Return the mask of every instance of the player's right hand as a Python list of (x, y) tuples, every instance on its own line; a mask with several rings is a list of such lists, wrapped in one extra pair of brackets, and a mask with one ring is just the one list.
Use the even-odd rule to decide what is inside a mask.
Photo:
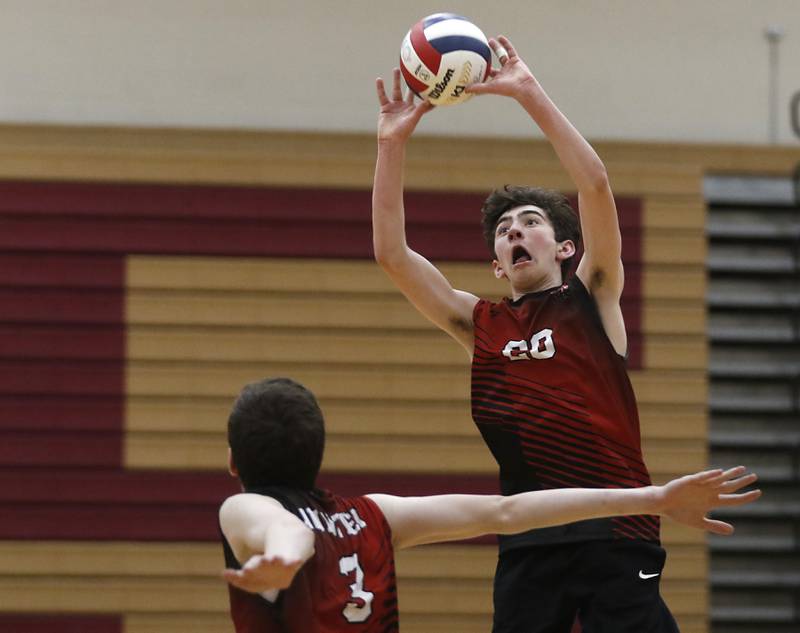
[(383, 79), (376, 78), (376, 90), (380, 108), (378, 123), (378, 142), (384, 142), (391, 141), (404, 142), (410, 137), (422, 116), (435, 107), (427, 101), (415, 102), (414, 93), (409, 90), (407, 97), (403, 98), (402, 93), (400, 68), (394, 68), (393, 73), (393, 81), (391, 97), (387, 96)]
[(745, 466), (738, 466), (724, 471), (720, 469), (701, 472), (675, 479), (662, 486), (656, 487), (659, 496), (657, 513), (665, 515), (680, 523), (722, 535), (730, 535), (734, 530), (732, 525), (723, 521), (712, 519), (706, 515), (715, 508), (743, 505), (756, 500), (762, 495), (758, 489), (745, 492), (738, 492), (743, 488), (755, 482), (758, 477), (753, 473), (747, 473)]
[(223, 572), (223, 578), (230, 584), (240, 589), (253, 593), (261, 593), (272, 590), (288, 588), (304, 561), (286, 561), (279, 557), (268, 558), (263, 555), (254, 555), (239, 570), (227, 568)]

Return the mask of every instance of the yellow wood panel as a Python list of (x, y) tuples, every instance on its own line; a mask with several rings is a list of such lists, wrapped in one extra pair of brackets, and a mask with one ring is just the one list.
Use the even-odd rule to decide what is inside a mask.
[[(373, 134), (324, 134), (195, 130), (139, 129), (42, 126), (3, 126), (0, 130), (0, 178), (89, 179), (93, 180), (298, 185), (370, 187), (374, 165), (375, 143)], [(562, 189), (573, 188), (548, 145), (545, 141), (460, 138), (448, 138), (444, 144), (441, 138), (418, 136), (409, 145), (406, 178), (408, 188), (486, 191), (504, 182), (521, 182)], [(688, 161), (660, 161), (658, 147), (653, 145), (646, 160), (628, 158), (623, 151), (610, 152), (605, 159), (616, 193), (699, 193), (702, 165)]]
[(707, 408), (702, 405), (666, 405), (647, 405), (639, 407), (640, 423), (641, 431), (643, 436), (654, 439), (660, 438), (667, 439), (691, 439), (703, 443), (707, 440), (708, 420)]
[[(227, 615), (209, 614), (200, 616), (192, 614), (127, 614), (124, 619), (124, 633), (173, 633), (180, 632), (205, 633), (230, 633), (233, 625)], [(491, 630), (492, 622), (489, 614), (454, 615), (416, 614), (404, 612), (401, 605), (400, 627), (403, 633), (486, 633)], [(704, 616), (689, 614), (675, 614), (682, 633), (708, 633)]]
[(435, 326), (423, 317), (398, 293), (393, 295), (344, 293), (315, 293), (309, 296), (299, 291), (295, 293), (226, 292), (198, 290), (188, 291), (163, 290), (130, 290), (127, 295), (127, 323), (133, 325), (212, 325), (219, 326), (315, 328), (353, 328), (419, 330), (434, 330)]
[(127, 345), (127, 357), (131, 360), (164, 360), (231, 363), (238, 362), (312, 362), (322, 365), (334, 365), (342, 363), (393, 364), (415, 364), (464, 367), (469, 365), (469, 360), (463, 349), (442, 332), (432, 330), (412, 332), (377, 330), (340, 329), (327, 331), (269, 328), (238, 328), (234, 330), (225, 328), (193, 327), (168, 328), (158, 327), (133, 326), (128, 328)]
[(55, 576), (184, 577), (211, 578), (219, 573), (224, 566), (221, 545), (216, 543), (170, 543), (140, 542), (24, 541), (0, 541), (0, 576)]
[[(260, 292), (343, 292), (396, 294), (396, 290), (389, 279), (374, 262), (367, 260), (294, 259), (159, 256), (128, 256), (126, 285), (128, 289), (208, 290)], [(463, 275), (473, 275), (474, 264), (455, 264), (450, 266), (451, 272), (458, 271)], [(490, 277), (487, 267), (487, 275), (475, 275), (476, 281)], [(502, 290), (500, 283), (493, 287)]]
[[(244, 327), (315, 328), (322, 330), (330, 328), (360, 329), (435, 330), (435, 326), (416, 311), (406, 299), (399, 294), (316, 293), (312, 296), (307, 296), (299, 291), (295, 293), (249, 292), (239, 290), (228, 292), (205, 290), (134, 289), (127, 293), (127, 323), (134, 326), (167, 325)], [(666, 299), (646, 299), (642, 306), (644, 332), (652, 334), (687, 333), (705, 335), (705, 305), (699, 302), (677, 301)]]
[(767, 173), (783, 176), (790, 172), (800, 159), (800, 148), (785, 146), (778, 147), (752, 144), (724, 144), (625, 142), (609, 142), (603, 141), (592, 144), (604, 159), (610, 161), (624, 160), (628, 161), (649, 160), (657, 157), (659, 161), (682, 164), (691, 163), (696, 164), (713, 173), (752, 174), (762, 175)]
[(666, 266), (662, 264), (649, 266), (644, 270), (642, 283), (644, 296), (648, 299), (664, 299), (685, 300), (693, 302), (697, 305), (705, 302), (705, 296), (707, 284), (707, 274), (705, 268), (692, 266), (690, 267)]
[[(0, 611), (12, 611), (25, 613), (41, 612), (44, 604), (49, 612), (82, 613), (163, 613), (176, 612), (215, 613), (224, 612), (228, 607), (227, 592), (221, 579), (145, 578), (119, 578), (111, 576), (94, 578), (72, 577), (66, 583), (64, 578), (30, 577), (0, 577)], [(491, 581), (463, 579), (399, 579), (398, 588), (401, 613), (476, 614), (487, 614), (491, 612)], [(703, 613), (708, 589), (703, 581), (684, 580), (663, 580), (661, 591), (674, 613)]]
[(660, 229), (678, 229), (689, 230), (701, 235), (705, 233), (706, 216), (707, 210), (704, 198), (699, 195), (678, 195), (662, 196), (647, 194), (643, 200), (643, 224), (647, 231), (654, 231)]
[(702, 370), (708, 368), (708, 346), (704, 336), (690, 335), (669, 337), (650, 336), (645, 339), (643, 364), (646, 368), (655, 370), (660, 369), (683, 369)]
[[(149, 632), (183, 630), (210, 632), (219, 626), (227, 626), (227, 594), (217, 576), (222, 558), (219, 544), (36, 542), (0, 542), (0, 611), (39, 612), (46, 603), (46, 610), (56, 612), (125, 613), (126, 631)], [(441, 623), (440, 631), (449, 631), (446, 625), (460, 623), (457, 613), (468, 614), (470, 618), (488, 618), (491, 608), (491, 582), (496, 554), (495, 546), (427, 546), (399, 552), (397, 559), (402, 623), (431, 621)], [(695, 539), (689, 545), (669, 545), (668, 562), (662, 587), (667, 602), (678, 617), (703, 613), (697, 609), (707, 597), (705, 582), (707, 562), (702, 541)], [(665, 523), (665, 539), (672, 537), (670, 523)], [(693, 530), (687, 533), (693, 536), (701, 533)], [(102, 591), (103, 601), (95, 598)]]
[[(132, 361), (127, 363), (126, 392), (129, 396), (236, 397), (244, 384), (270, 376), (290, 376), (309, 387), (320, 398), (355, 398), (368, 400), (407, 399), (422, 401), (466, 401), (469, 396), (469, 367), (339, 365), (333, 366), (318, 366), (305, 363), (215, 363)], [(704, 371), (647, 370), (631, 372), (631, 379), (639, 403), (705, 404), (707, 400), (707, 378)]]
[(707, 239), (704, 231), (690, 230), (665, 230), (645, 228), (645, 234), (642, 245), (644, 261), (648, 264), (693, 265), (704, 271), (707, 257)]
[(660, 334), (684, 334), (699, 335), (706, 337), (706, 307), (704, 303), (698, 300), (689, 300), (677, 301), (648, 299), (643, 304), (642, 311), (643, 331), (647, 333)]
[[(455, 402), (439, 402), (342, 400), (334, 398), (320, 400), (320, 405), (325, 415), (326, 429), (329, 434), (371, 433), (385, 435), (409, 435), (476, 436), (478, 432), (471, 419), (468, 402), (462, 400)], [(131, 432), (177, 432), (220, 433), (224, 431), (233, 400), (225, 398), (194, 399), (177, 397), (167, 398), (132, 397), (127, 399), (126, 427)]]
[[(327, 433), (344, 435), (363, 433), (392, 436), (477, 436), (478, 432), (472, 421), (468, 402), (461, 400), (454, 402), (434, 402), (363, 400), (346, 400), (331, 398), (319, 400), (325, 415)], [(176, 396), (172, 397), (129, 397), (126, 402), (126, 427), (129, 432), (206, 433), (224, 433), (232, 402), (229, 398), (193, 398)], [(652, 438), (674, 439), (681, 438), (704, 440), (707, 434), (707, 415), (704, 405), (645, 404), (638, 407), (643, 435)]]
[(138, 613), (129, 613), (124, 615), (123, 622), (123, 633), (231, 633), (234, 629), (230, 616), (226, 613), (210, 613), (206, 614), (184, 613), (160, 613), (156, 614)]
[[(404, 364), (461, 367), (470, 365), (462, 348), (440, 331), (397, 331), (342, 329), (322, 331), (287, 328), (238, 328), (130, 326), (127, 338), (127, 358), (133, 361), (146, 360), (213, 362), (296, 362), (305, 358), (319, 364), (362, 363), (389, 365)], [(645, 340), (645, 366), (655, 369), (705, 369), (707, 365), (706, 339), (697, 336), (661, 337), (654, 335)]]
[[(41, 577), (95, 577), (215, 579), (223, 565), (222, 551), (220, 543), (163, 543), (47, 541), (1, 541), (0, 546), (0, 576)], [(398, 576), (404, 579), (489, 579), (493, 577), (497, 556), (496, 545), (452, 545), (428, 545), (397, 551), (396, 558)], [(675, 543), (668, 546), (668, 563), (664, 576), (674, 580), (693, 580), (705, 578), (707, 571), (707, 552), (701, 541), (682, 544)], [(692, 530), (691, 534), (703, 534), (697, 530)]]
[[(310, 133), (271, 131), (264, 132), (228, 130), (36, 125), (2, 125), (0, 129), (0, 146), (4, 148), (1, 177), (109, 179), (121, 181), (147, 180), (182, 182), (274, 182), (284, 173), (278, 159), (299, 161), (309, 167), (356, 160), (363, 162), (370, 178), (375, 152), (374, 134)], [(800, 159), (800, 149), (786, 146), (598, 141), (593, 143), (606, 164), (613, 167), (617, 163), (643, 165), (658, 163), (681, 166), (689, 165), (716, 172), (786, 175)], [(441, 137), (414, 137), (409, 149), (411, 162), (418, 156), (442, 162), (459, 159), (463, 165), (472, 165), (478, 170), (520, 162), (556, 164), (554, 153), (546, 140), (531, 140), (448, 137), (446, 144)], [(305, 185), (314, 180), (307, 172), (300, 184)], [(511, 182), (507, 176), (496, 182)], [(277, 174), (268, 172), (268, 168), (277, 169)], [(615, 190), (621, 191), (615, 179)]]
[(0, 611), (40, 612), (45, 605), (48, 611), (71, 613), (80, 612), (101, 613), (193, 611), (199, 613), (224, 611), (228, 606), (227, 591), (220, 577), (207, 579), (178, 577), (169, 578), (135, 577), (116, 577), (112, 576), (55, 578), (44, 576), (21, 576), (11, 577), (1, 576), (0, 581)]
[[(460, 581), (455, 587), (450, 581), (433, 579), (431, 580), (417, 580), (412, 583), (407, 582), (399, 584), (399, 596), (401, 612), (410, 613), (451, 613), (474, 614), (491, 613), (491, 581)], [(700, 614), (705, 612), (708, 598), (708, 590), (704, 581), (690, 581), (684, 580), (676, 581), (664, 580), (661, 584), (662, 594), (674, 613)]]
[[(124, 620), (124, 633), (174, 633), (178, 632), (205, 633), (231, 633), (233, 626), (229, 616), (220, 614), (208, 614), (199, 616), (192, 614), (127, 614)], [(491, 616), (487, 614), (458, 615), (454, 614), (415, 614), (405, 612), (401, 604), (400, 624), (402, 633), (486, 633), (491, 630)]]
[[(480, 437), (416, 437), (369, 435), (363, 434), (343, 436), (328, 434), (323, 469), (332, 472), (382, 472), (471, 473), (494, 474), (498, 467)], [(124, 443), (124, 464), (129, 468), (190, 469), (219, 469), (224, 467), (227, 459), (225, 438), (223, 434), (128, 433)], [(704, 443), (693, 440), (644, 440), (643, 447), (646, 462), (653, 476), (684, 474), (704, 469), (707, 462), (707, 454)]]
[[(129, 317), (135, 323), (142, 308), (135, 300), (137, 290), (212, 291), (260, 293), (264, 292), (293, 293), (354, 293), (365, 297), (376, 293), (395, 298), (399, 296), (393, 284), (374, 262), (366, 260), (266, 259), (191, 257), (129, 256), (127, 260), (127, 287), (134, 298)], [(705, 302), (705, 270), (703, 266), (678, 266), (652, 263), (644, 272), (644, 296), (646, 301), (657, 299), (688, 299)], [(506, 293), (507, 286), (493, 277), (488, 264), (446, 262), (436, 264), (454, 286), (484, 297), (499, 297)]]
[[(398, 575), (408, 578), (435, 578), (448, 577), (493, 579), (498, 554), (494, 546), (433, 545), (413, 548), (399, 551), (396, 556)], [(702, 580), (707, 577), (708, 565), (707, 548), (701, 543), (690, 545), (673, 545), (668, 548), (668, 562), (665, 568), (664, 577), (671, 580)]]

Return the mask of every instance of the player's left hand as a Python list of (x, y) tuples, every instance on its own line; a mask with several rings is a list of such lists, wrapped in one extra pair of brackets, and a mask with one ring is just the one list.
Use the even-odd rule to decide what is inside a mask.
[(675, 479), (662, 486), (657, 487), (658, 499), (658, 513), (668, 516), (677, 522), (726, 536), (734, 532), (732, 524), (708, 518), (707, 514), (714, 508), (744, 505), (756, 500), (762, 495), (759, 489), (737, 494), (739, 490), (755, 482), (758, 477), (753, 473), (745, 474), (747, 469), (742, 465), (724, 471), (720, 469), (701, 472)]
[(489, 45), (499, 60), (500, 68), (492, 68), (485, 82), (473, 83), (466, 87), (466, 92), (474, 94), (496, 94), (515, 98), (519, 96), (528, 88), (539, 85), (533, 74), (525, 63), (519, 56), (516, 50), (508, 38), (500, 34), (497, 39), (489, 38)]
[(254, 555), (239, 570), (231, 569), (225, 569), (222, 574), (224, 579), (233, 586), (252, 593), (260, 593), (271, 590), (288, 588), (304, 561), (287, 561), (280, 557), (267, 558), (263, 555)]

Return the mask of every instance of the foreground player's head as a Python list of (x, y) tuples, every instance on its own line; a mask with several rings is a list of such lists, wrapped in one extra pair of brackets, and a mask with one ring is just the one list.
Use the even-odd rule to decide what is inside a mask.
[(321, 465), (325, 440), (323, 415), (313, 393), (298, 383), (288, 378), (272, 378), (249, 384), (242, 391), (234, 403), (228, 422), (228, 439), (230, 450), (231, 472), (239, 477), (245, 489), (276, 485), (290, 486), (309, 490), (313, 488)]
[[(482, 207), (482, 221), (483, 235), (495, 261), (502, 268), (502, 276), (507, 278), (514, 284), (511, 272), (516, 257), (509, 239), (510, 220), (516, 215), (515, 211), (522, 208), (533, 211), (541, 211), (546, 224), (553, 233), (546, 238), (552, 242), (550, 252), (529, 252), (528, 255), (535, 260), (544, 259), (545, 265), (554, 265), (560, 267), (561, 279), (565, 280), (568, 275), (574, 254), (580, 244), (581, 236), (579, 219), (566, 197), (556, 191), (534, 187), (506, 185), (502, 188), (494, 190), (487, 198)], [(528, 251), (534, 248), (542, 248), (541, 240), (527, 240), (523, 234), (523, 240), (519, 244)], [(515, 225), (524, 227), (531, 226), (536, 230), (532, 221), (537, 217), (533, 213), (525, 217), (530, 223)]]

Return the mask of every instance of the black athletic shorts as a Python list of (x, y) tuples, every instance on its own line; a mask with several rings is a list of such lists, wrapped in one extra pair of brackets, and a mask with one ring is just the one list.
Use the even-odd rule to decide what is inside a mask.
[(506, 551), (500, 555), (495, 576), (493, 633), (569, 633), (577, 616), (583, 633), (676, 633), (680, 630), (659, 593), (659, 583), (666, 556), (664, 549), (654, 543), (634, 540), (614, 540), (525, 547)]

